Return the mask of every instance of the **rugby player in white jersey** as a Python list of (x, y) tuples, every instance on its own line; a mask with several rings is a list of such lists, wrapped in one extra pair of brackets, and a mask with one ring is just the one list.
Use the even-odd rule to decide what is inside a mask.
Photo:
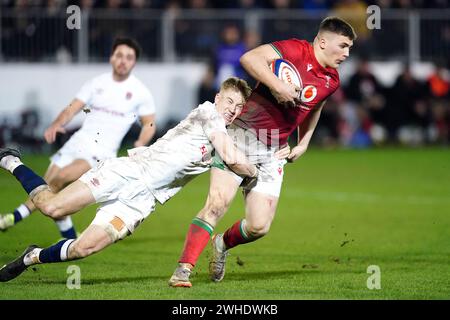
[[(139, 137), (134, 143), (134, 147), (145, 146), (150, 142), (155, 132), (155, 109), (153, 96), (141, 81), (131, 74), (140, 53), (139, 45), (131, 38), (118, 38), (114, 42), (110, 59), (112, 71), (96, 77), (85, 83), (70, 104), (64, 109), (47, 129), (44, 134), (46, 142), (50, 144), (54, 142), (58, 133), (65, 133), (65, 125), (78, 113), (83, 110), (86, 116), (81, 128), (51, 157), (51, 163), (44, 176), (45, 180), (53, 192), (57, 192), (105, 159), (116, 157), (122, 140), (134, 122), (139, 118), (142, 126)], [(13, 213), (0, 215), (0, 230), (4, 231), (30, 215), (36, 208), (32, 201), (28, 200), (16, 208)], [(66, 238), (76, 238), (76, 233), (70, 217), (55, 219), (62, 236)]]
[(213, 148), (236, 174), (245, 177), (257, 177), (258, 171), (236, 147), (227, 132), (226, 127), (239, 115), (246, 100), (252, 91), (245, 81), (237, 78), (229, 78), (224, 82), (215, 98), (215, 103), (205, 102), (192, 111), (184, 120), (149, 147), (139, 147), (128, 151), (129, 156), (102, 161), (97, 167), (90, 170), (79, 179), (57, 193), (51, 191), (45, 181), (20, 162), (20, 154), (14, 149), (0, 149), (0, 166), (13, 174), (20, 182), (37, 208), (46, 215), (58, 219), (74, 213), (93, 203), (100, 203), (96, 216), (90, 226), (76, 239), (63, 239), (53, 246), (43, 249), (33, 245), (28, 247), (22, 255), (0, 269), (0, 281), (8, 281), (18, 276), (32, 264), (58, 262), (83, 258), (99, 251), (132, 233), (135, 229), (149, 214), (155, 210), (156, 202), (162, 204), (172, 197), (189, 181), (210, 168)]

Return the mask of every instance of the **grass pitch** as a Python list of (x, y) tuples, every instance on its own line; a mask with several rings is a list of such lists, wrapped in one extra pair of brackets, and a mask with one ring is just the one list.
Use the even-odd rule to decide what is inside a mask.
[[(450, 152), (446, 149), (395, 150), (391, 149), (358, 151), (354, 150), (325, 151), (312, 149), (297, 163), (286, 166), (285, 180), (276, 217), (269, 234), (259, 241), (233, 249), (228, 259), (227, 273), (222, 283), (210, 283), (207, 272), (209, 248), (202, 255), (192, 277), (193, 287), (189, 289), (167, 287), (167, 282), (177, 264), (189, 223), (203, 204), (207, 194), (209, 173), (197, 178), (164, 206), (160, 206), (136, 231), (132, 236), (87, 259), (57, 264), (39, 265), (26, 271), (22, 276), (8, 283), (0, 283), (0, 299), (309, 299), (450, 299)], [(40, 214), (36, 213), (8, 231), (0, 234), (0, 264), (12, 260), (30, 244), (49, 246), (60, 237), (54, 223)], [(24, 200), (25, 193), (12, 176), (2, 170), (0, 177), (0, 212), (8, 212)], [(215, 230), (222, 232), (244, 214), (242, 196), (238, 195), (229, 211)], [(72, 265), (80, 266), (81, 273), (81, 289), (70, 290), (65, 286), (68, 277), (67, 268)], [(94, 205), (73, 216), (78, 232), (83, 230), (95, 216)], [(381, 274), (381, 289), (368, 290), (367, 281), (370, 275), (367, 270), (370, 265), (380, 266)], [(28, 156), (23, 160), (38, 173), (44, 173), (49, 161), (45, 156)]]

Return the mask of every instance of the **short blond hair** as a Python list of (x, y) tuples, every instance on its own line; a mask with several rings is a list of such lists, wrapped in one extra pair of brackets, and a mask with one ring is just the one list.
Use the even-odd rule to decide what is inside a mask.
[(246, 81), (237, 77), (231, 77), (222, 82), (220, 89), (220, 91), (228, 89), (233, 89), (240, 92), (246, 102), (249, 98), (252, 91), (252, 90)]

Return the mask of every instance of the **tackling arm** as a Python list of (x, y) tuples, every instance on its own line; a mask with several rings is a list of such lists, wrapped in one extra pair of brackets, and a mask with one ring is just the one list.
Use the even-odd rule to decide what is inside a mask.
[(257, 177), (258, 171), (255, 165), (249, 163), (245, 155), (236, 148), (230, 136), (223, 132), (215, 132), (211, 134), (210, 139), (211, 143), (222, 159), (228, 166), (232, 170), (238, 175), (252, 177)]
[(151, 140), (152, 139), (154, 135), (156, 130), (155, 121), (155, 115), (153, 114), (151, 115), (141, 116), (140, 119), (142, 126), (139, 137), (138, 138), (134, 143), (134, 147), (146, 146)]
[(292, 162), (296, 160), (307, 150), (308, 146), (318, 122), (320, 117), (321, 111), (327, 100), (324, 100), (317, 109), (312, 110), (311, 112), (304, 121), (298, 128), (298, 136), (297, 145), (292, 149), (287, 161)]
[(86, 104), (82, 101), (75, 98), (58, 116), (46, 130), (44, 134), (45, 139), (48, 143), (52, 143), (55, 141), (57, 133), (65, 133), (65, 130), (63, 126), (69, 122)]

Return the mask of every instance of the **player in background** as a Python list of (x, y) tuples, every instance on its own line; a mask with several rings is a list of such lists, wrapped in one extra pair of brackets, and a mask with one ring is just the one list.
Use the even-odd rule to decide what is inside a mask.
[[(134, 147), (145, 146), (150, 142), (155, 133), (155, 108), (152, 94), (138, 78), (131, 74), (140, 53), (139, 45), (131, 38), (117, 38), (113, 44), (110, 62), (113, 71), (98, 76), (85, 83), (70, 104), (64, 109), (47, 129), (44, 134), (46, 142), (50, 144), (54, 142), (58, 133), (65, 133), (64, 126), (78, 113), (82, 110), (86, 112), (86, 117), (80, 129), (50, 158), (51, 162), (43, 178), (55, 194), (70, 183), (78, 179), (81, 175), (97, 165), (99, 161), (116, 156), (122, 140), (134, 122), (139, 118), (142, 128), (138, 138), (134, 143)], [(30, 215), (36, 208), (30, 199), (16, 208), (13, 213), (0, 215), (0, 230), (4, 231)], [(70, 217), (54, 219), (63, 238), (76, 238), (76, 233)]]
[(83, 258), (99, 251), (132, 233), (135, 229), (155, 208), (157, 202), (162, 204), (172, 197), (187, 183), (200, 174), (209, 170), (212, 159), (211, 155), (213, 148), (237, 175), (254, 178), (259, 174), (256, 166), (250, 164), (243, 154), (237, 150), (227, 132), (226, 128), (239, 114), (251, 90), (245, 81), (237, 78), (229, 78), (224, 82), (215, 98), (215, 103), (205, 102), (192, 111), (184, 120), (149, 147), (139, 147), (128, 151), (129, 156), (105, 160), (58, 193), (53, 192), (42, 178), (38, 176), (21, 162), (19, 152), (13, 149), (0, 149), (0, 166), (13, 174), (20, 182), (37, 208), (43, 213), (53, 218), (60, 218), (72, 214), (93, 203), (100, 203), (96, 216), (90, 226), (76, 239), (65, 239), (50, 247), (43, 249), (33, 245), (27, 248), (20, 257), (0, 269), (0, 281), (8, 281), (18, 276), (32, 264), (58, 262)]
[[(189, 227), (184, 246), (178, 265), (169, 281), (169, 286), (180, 287), (192, 287), (189, 276), (219, 220), (223, 217), (241, 184), (243, 183), (245, 206), (245, 217), (234, 224), (223, 233), (212, 237), (213, 252), (210, 259), (209, 270), (212, 281), (220, 281), (224, 278), (226, 257), (231, 248), (257, 240), (267, 234), (275, 214), (281, 188), (285, 161), (273, 157), (274, 153), (287, 143), (288, 137), (298, 128), (298, 144), (293, 148), (288, 156), (288, 162), (294, 162), (306, 151), (326, 100), (339, 86), (339, 76), (336, 70), (348, 56), (356, 35), (352, 27), (345, 21), (336, 17), (328, 17), (322, 21), (313, 43), (304, 40), (292, 39), (265, 44), (247, 52), (240, 59), (242, 65), (247, 72), (259, 82), (253, 91), (241, 114), (229, 128), (229, 134), (237, 143), (238, 149), (243, 150), (250, 161), (258, 166), (259, 174), (257, 179), (248, 184), (235, 174), (225, 165), (216, 165), (211, 169), (210, 187), (205, 206), (198, 214)], [(280, 58), (288, 60), (296, 66), (303, 84), (302, 88), (283, 82), (268, 68), (272, 60)]]

